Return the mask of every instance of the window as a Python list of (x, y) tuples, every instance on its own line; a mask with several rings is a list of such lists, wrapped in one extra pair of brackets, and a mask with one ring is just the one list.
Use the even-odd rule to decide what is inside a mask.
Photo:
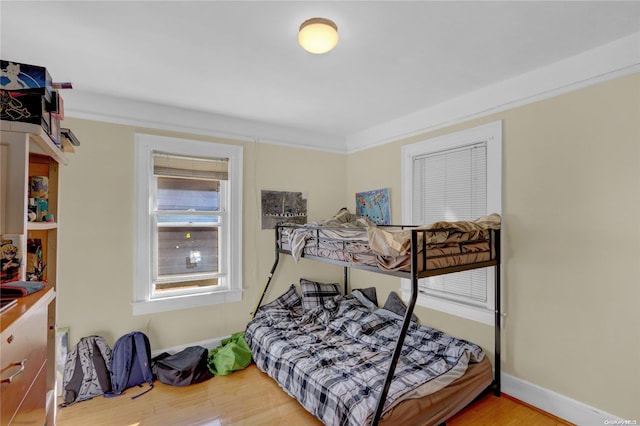
[[(501, 214), (501, 174), (502, 126), (500, 121), (405, 146), (402, 150), (403, 192), (403, 222), (419, 225), (441, 221), (473, 220), (483, 215), (495, 212)], [(494, 268), (484, 268), (420, 279), (418, 304), (452, 314), (490, 324), (494, 322)], [(410, 293), (411, 285), (410, 280), (402, 280), (401, 291), (406, 298)]]
[(133, 309), (135, 315), (237, 301), (241, 299), (241, 287), (242, 147), (148, 135), (137, 135), (135, 146), (135, 195), (136, 211), (135, 272)]

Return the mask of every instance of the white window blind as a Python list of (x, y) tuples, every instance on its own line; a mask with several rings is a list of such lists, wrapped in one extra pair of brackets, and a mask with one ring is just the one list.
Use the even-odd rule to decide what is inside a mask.
[[(427, 224), (439, 221), (473, 220), (487, 213), (487, 148), (484, 142), (415, 157), (413, 166), (414, 174), (414, 195), (413, 212), (414, 222)], [(487, 301), (487, 269), (477, 269), (453, 274), (442, 275), (421, 280), (420, 285), (421, 290), (430, 293), (438, 293), (442, 297), (484, 305)]]
[[(426, 225), (438, 221), (472, 220), (490, 213), (501, 213), (502, 161), (502, 124), (501, 120), (406, 145), (402, 149), (402, 174), (403, 224)], [(495, 269), (490, 267), (418, 280), (419, 290), (417, 304), (454, 315), (493, 325)], [(401, 295), (407, 300), (411, 293), (411, 281), (404, 278), (401, 282)]]

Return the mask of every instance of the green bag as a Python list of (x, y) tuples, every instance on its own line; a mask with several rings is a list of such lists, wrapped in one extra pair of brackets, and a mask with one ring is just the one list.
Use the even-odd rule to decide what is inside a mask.
[(252, 358), (251, 351), (244, 338), (244, 332), (238, 332), (231, 335), (231, 337), (222, 340), (222, 346), (209, 350), (208, 361), (208, 369), (215, 375), (226, 375), (234, 371), (246, 368), (251, 362)]

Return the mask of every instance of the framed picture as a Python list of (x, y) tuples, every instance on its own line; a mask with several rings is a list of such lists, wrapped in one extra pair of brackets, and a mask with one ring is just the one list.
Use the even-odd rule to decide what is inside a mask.
[(262, 216), (262, 229), (274, 229), (278, 223), (288, 223), (303, 224), (307, 223), (307, 200), (301, 192), (275, 191), (261, 190)]
[(357, 193), (355, 194), (356, 202), (356, 214), (361, 217), (366, 217), (374, 223), (380, 225), (386, 225), (390, 224), (390, 212), (389, 189), (386, 188)]

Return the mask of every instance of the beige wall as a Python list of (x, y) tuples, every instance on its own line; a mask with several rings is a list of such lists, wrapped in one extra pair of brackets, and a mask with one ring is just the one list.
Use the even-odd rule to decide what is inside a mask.
[[(343, 155), (242, 142), (245, 148), (244, 239), (244, 297), (241, 303), (136, 317), (131, 316), (133, 223), (133, 146), (134, 128), (80, 120), (65, 120), (83, 142), (61, 173), (59, 326), (71, 326), (73, 341), (86, 334), (101, 334), (111, 340), (135, 328), (147, 332), (155, 349), (220, 337), (243, 328), (273, 261), (273, 232), (259, 230), (259, 189), (303, 191), (308, 195), (310, 221), (328, 217), (344, 205), (354, 210), (354, 192), (386, 187), (391, 189), (392, 221), (401, 221), (400, 149), (401, 145), (499, 119), (503, 121), (503, 155), (504, 277), (506, 318), (503, 345), (503, 372), (626, 419), (640, 419), (640, 308), (640, 225), (640, 75), (634, 75), (500, 113), (492, 116), (349, 155)], [(492, 328), (419, 307), (415, 310), (423, 322), (492, 348)], [(286, 256), (278, 269), (269, 298), (273, 298), (301, 276), (331, 280), (341, 278), (341, 268), (304, 261), (298, 267)], [(399, 289), (399, 279), (365, 272), (351, 271), (353, 287), (378, 286), (378, 298), (382, 304), (388, 293)]]
[[(112, 344), (121, 335), (133, 330), (141, 330), (148, 334), (154, 350), (223, 337), (244, 329), (274, 260), (274, 230), (261, 230), (260, 213), (260, 193), (261, 189), (301, 191), (308, 197), (309, 220), (315, 220), (332, 215), (342, 206), (341, 197), (336, 195), (336, 188), (344, 188), (346, 159), (343, 155), (186, 135), (170, 135), (217, 142), (239, 144), (244, 146), (243, 296), (242, 302), (134, 317), (131, 308), (133, 271), (133, 218), (134, 134), (145, 129), (67, 118), (64, 125), (73, 129), (82, 144), (70, 158), (70, 165), (61, 168), (60, 253), (58, 300), (58, 326), (70, 326), (72, 344), (84, 335), (101, 334)], [(286, 266), (292, 259), (282, 259), (283, 268), (278, 268), (266, 300), (272, 299), (301, 276), (331, 280), (341, 277), (341, 269), (306, 261), (300, 267)]]
[[(400, 147), (405, 144), (496, 120), (503, 120), (503, 201), (504, 235), (503, 264), (507, 319), (503, 342), (503, 372), (626, 419), (640, 419), (640, 224), (640, 74), (631, 76), (528, 105), (467, 123), (349, 155), (347, 167), (347, 200), (354, 192), (381, 187), (391, 187), (392, 221), (401, 221), (401, 194)], [(419, 307), (415, 310), (422, 321), (492, 348), (492, 329)], [(356, 277), (364, 283), (380, 283), (379, 292), (397, 290), (400, 281), (361, 272)]]

